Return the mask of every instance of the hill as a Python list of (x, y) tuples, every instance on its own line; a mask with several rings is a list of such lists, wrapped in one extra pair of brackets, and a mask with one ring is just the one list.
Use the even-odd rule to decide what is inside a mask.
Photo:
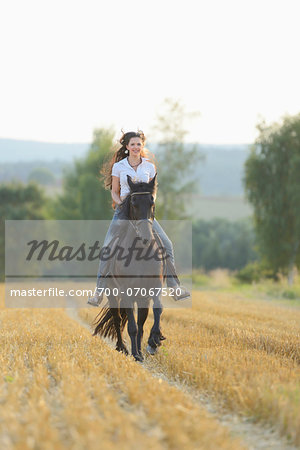
[[(29, 175), (33, 168), (40, 167), (44, 167), (50, 170), (58, 180), (62, 175), (62, 170), (72, 163), (75, 158), (83, 157), (89, 147), (90, 143), (54, 143), (31, 141), (27, 141), (8, 139), (0, 139), (0, 153), (1, 159), (0, 182), (5, 182), (14, 179), (26, 182)], [(243, 196), (242, 177), (244, 163), (248, 154), (248, 145), (199, 145), (199, 151), (205, 155), (205, 160), (195, 165), (194, 169), (199, 178), (199, 194), (202, 196)], [(157, 153), (157, 144), (147, 146), (154, 154)]]

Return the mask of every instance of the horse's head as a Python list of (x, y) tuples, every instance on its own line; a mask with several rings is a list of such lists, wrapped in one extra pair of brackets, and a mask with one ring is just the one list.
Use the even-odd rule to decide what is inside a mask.
[(128, 183), (130, 188), (130, 192), (129, 197), (130, 197), (129, 206), (129, 215), (130, 219), (139, 220), (145, 220), (149, 219), (153, 220), (154, 216), (154, 196), (156, 188), (156, 173), (154, 177), (149, 183), (140, 182), (138, 183), (134, 183), (129, 175), (127, 175)]
[(121, 204), (121, 209), (120, 218), (134, 221), (135, 225), (140, 231), (143, 236), (148, 240), (150, 231), (148, 226), (153, 223), (155, 209), (154, 196), (156, 191), (157, 183), (156, 179), (157, 173), (149, 183), (141, 182), (134, 183), (129, 175), (127, 175), (128, 184), (131, 191)]
[(130, 189), (130, 193), (128, 195), (124, 200), (121, 205), (121, 217), (125, 219), (138, 221), (141, 220), (153, 220), (155, 207), (154, 200), (154, 196), (156, 191), (157, 183), (156, 179), (157, 173), (149, 183), (141, 182), (136, 183), (132, 181), (131, 177), (127, 174), (128, 185)]

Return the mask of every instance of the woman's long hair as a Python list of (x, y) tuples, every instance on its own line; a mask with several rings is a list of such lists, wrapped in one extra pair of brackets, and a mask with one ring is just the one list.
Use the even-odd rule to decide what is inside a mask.
[[(104, 163), (100, 172), (104, 182), (105, 189), (112, 190), (112, 170), (113, 164), (129, 156), (129, 152), (126, 148), (131, 138), (138, 137), (140, 138), (143, 144), (141, 151), (141, 157), (147, 158), (151, 162), (156, 165), (155, 157), (149, 150), (144, 147), (146, 140), (144, 133), (140, 129), (136, 132), (131, 131), (126, 133), (122, 130), (121, 130), (123, 134), (119, 141), (122, 146), (115, 151), (115, 145), (112, 150), (114, 152), (107, 162)], [(115, 203), (113, 200), (112, 207), (115, 208)]]

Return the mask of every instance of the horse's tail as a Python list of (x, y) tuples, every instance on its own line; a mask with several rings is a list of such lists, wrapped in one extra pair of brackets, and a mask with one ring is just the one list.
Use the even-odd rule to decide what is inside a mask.
[[(115, 324), (115, 320), (112, 308), (103, 308), (103, 310), (97, 315), (93, 324), (98, 324), (97, 325), (93, 333), (93, 337), (98, 334), (102, 337), (108, 337), (112, 339), (117, 339), (117, 334)], [(114, 308), (118, 314), (118, 318), (120, 321), (120, 330), (122, 333), (128, 320), (126, 312), (124, 308)]]

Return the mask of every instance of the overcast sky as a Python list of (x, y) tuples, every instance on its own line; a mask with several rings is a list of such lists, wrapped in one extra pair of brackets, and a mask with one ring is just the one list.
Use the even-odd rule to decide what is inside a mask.
[(8, 0), (1, 1), (0, 22), (1, 67), (0, 76), (0, 137), (58, 142), (91, 142), (93, 128), (112, 125), (117, 130), (142, 128), (151, 138), (151, 127), (165, 97), (181, 100), (189, 111), (200, 111), (202, 115), (189, 124), (190, 133), (187, 140), (205, 143), (247, 143), (253, 141), (257, 133), (255, 127), (260, 115), (268, 121), (278, 120), (284, 113), (295, 114), (300, 112), (299, 15), (300, 1), (252, 0), (193, 0), (178, 1), (174, 0), (109, 0), (105, 1), (73, 0)]

